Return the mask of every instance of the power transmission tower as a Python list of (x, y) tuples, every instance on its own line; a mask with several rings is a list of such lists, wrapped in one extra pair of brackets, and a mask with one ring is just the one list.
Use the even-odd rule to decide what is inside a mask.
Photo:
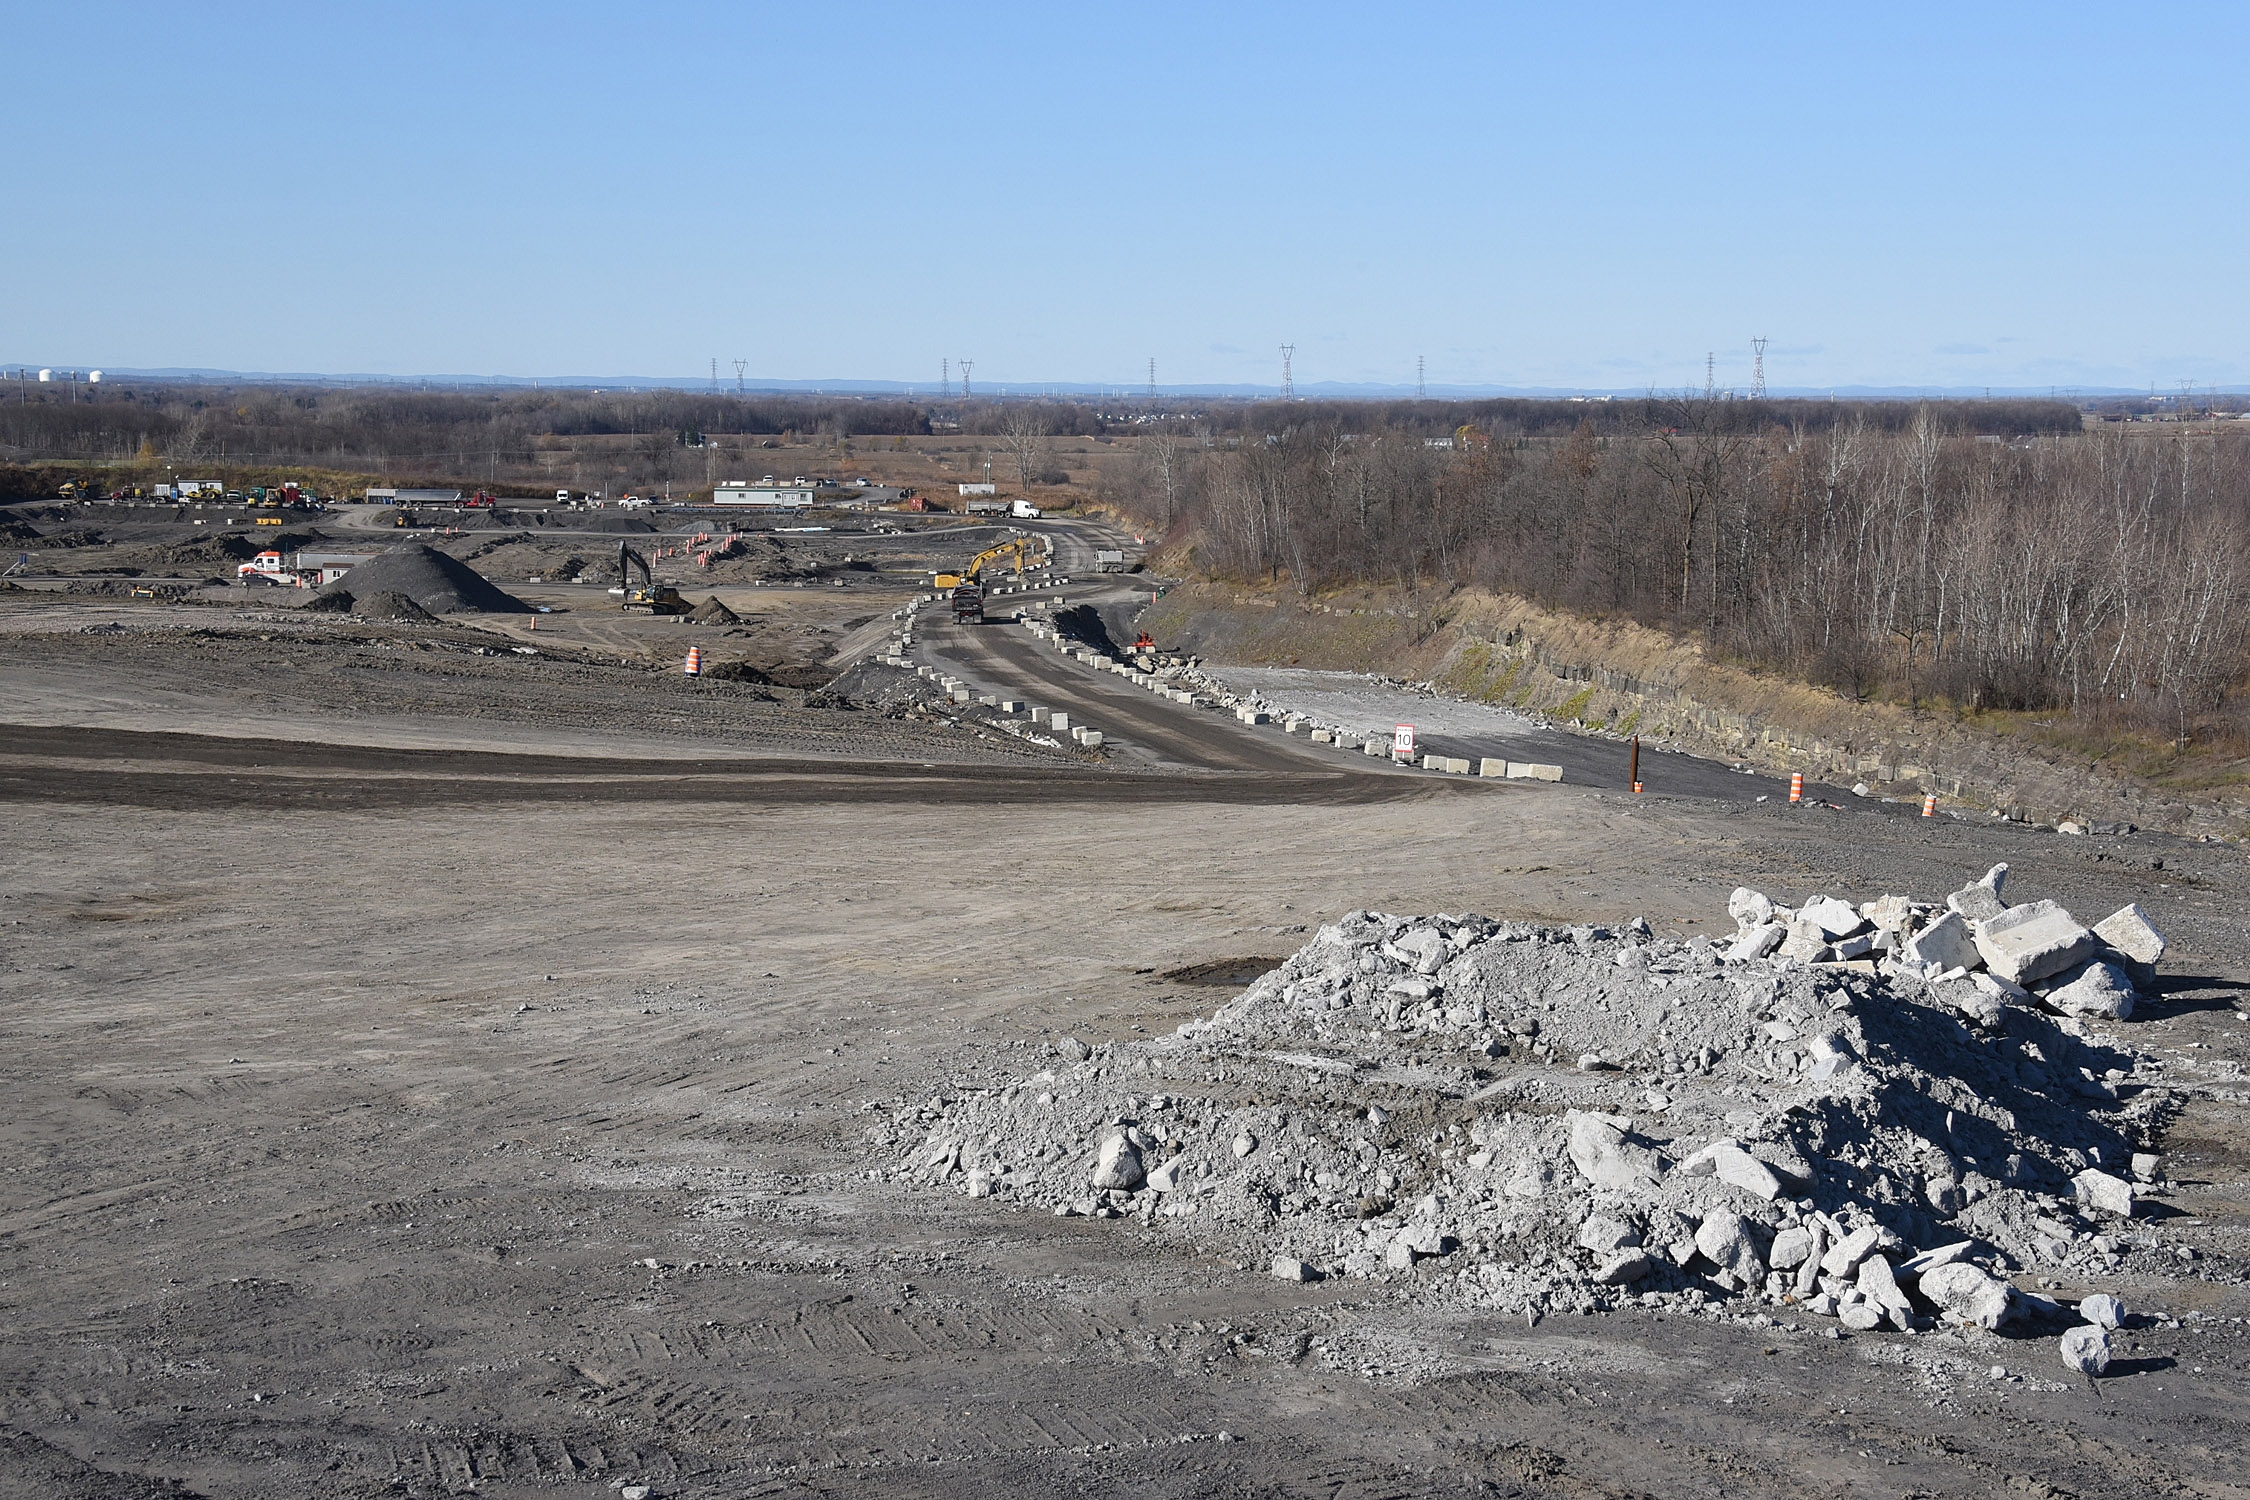
[(1714, 398), (1715, 390), (1715, 353), (1707, 351), (1706, 368), (1706, 379), (1704, 389), (1704, 399), (1708, 401)]
[(1294, 391), (1292, 369), (1294, 344), (1282, 344), (1280, 348), (1282, 359), (1282, 374), (1281, 399), (1286, 402), (1294, 400)]
[(951, 395), (950, 359), (941, 357), (941, 379), (940, 388), (941, 394)]
[(719, 388), (718, 375), (718, 360), (714, 355), (710, 362), (710, 392), (716, 394)]
[(733, 362), (737, 378), (737, 391), (738, 397), (744, 394), (744, 389), (747, 360), (737, 358)]
[(1762, 336), (1752, 338), (1754, 359), (1750, 395), (1751, 400), (1764, 400), (1766, 395), (1766, 389), (1763, 356), (1768, 340)]
[(1152, 402), (1157, 398), (1156, 367), (1155, 357), (1151, 356), (1148, 361), (1147, 398)]
[(957, 362), (962, 372), (962, 382), (961, 393), (964, 399), (970, 398), (971, 394), (970, 373), (974, 362), (964, 359)]
[(1416, 388), (1417, 400), (1426, 399), (1426, 356), (1417, 355), (1417, 373)]

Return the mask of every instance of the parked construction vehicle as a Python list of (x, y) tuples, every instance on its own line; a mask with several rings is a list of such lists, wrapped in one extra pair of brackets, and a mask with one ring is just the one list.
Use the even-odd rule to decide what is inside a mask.
[[(648, 559), (622, 540), (618, 545), (618, 568), (623, 597), (621, 607), (627, 611), (644, 610), (654, 615), (680, 615), (689, 613), (692, 607), (674, 586), (656, 584)], [(638, 566), (643, 585), (636, 589), (631, 582), (631, 568)]]

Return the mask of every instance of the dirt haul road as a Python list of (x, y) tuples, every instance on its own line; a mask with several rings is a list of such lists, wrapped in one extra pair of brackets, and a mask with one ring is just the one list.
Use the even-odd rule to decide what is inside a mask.
[[(1947, 890), (1999, 858), (2015, 864), (2011, 898), (2053, 894), (2081, 911), (2150, 904), (2176, 949), (2139, 1038), (2214, 1079), (2242, 1056), (2233, 1002), (2245, 966), (2239, 853), (2154, 839), (2061, 840), (2016, 829), (1685, 803), (1647, 805), (1581, 788), (1457, 788), (1429, 778), (1361, 777), (1395, 799), (1339, 804), (1334, 783), (1243, 801), (1243, 777), (1143, 776), (956, 762), (935, 797), (909, 771), (804, 758), (767, 779), (679, 759), (679, 740), (612, 733), (671, 755), (658, 770), (591, 757), (514, 757), (524, 725), (453, 720), (427, 758), (352, 746), (360, 719), (332, 718), (326, 747), (133, 736), (134, 691), (105, 698), (112, 724), (85, 737), (2, 729), (0, 915), (0, 1290), (11, 1335), (1, 1350), (0, 1491), (60, 1496), (603, 1495), (645, 1484), (654, 1495), (1879, 1495), (2236, 1493), (2243, 1443), (2243, 1095), (2205, 1086), (2172, 1129), (2164, 1237), (2198, 1253), (2176, 1277), (2104, 1287), (2169, 1320), (2118, 1333), (2119, 1364), (2097, 1394), (2059, 1366), (2052, 1338), (1799, 1332), (1790, 1316), (1748, 1321), (1643, 1311), (1525, 1323), (1429, 1300), (1417, 1275), (1300, 1285), (1172, 1245), (1131, 1220), (1066, 1219), (867, 1175), (891, 1164), (869, 1123), (1034, 1073), (1066, 1046), (1158, 1034), (1213, 1008), (1348, 907), (1721, 930), (1737, 882), (1787, 896)], [(209, 642), (173, 663), (176, 690), (253, 725), (273, 699), (210, 665)], [(727, 726), (736, 744), (841, 732), (770, 705)], [(525, 705), (541, 690), (512, 660), (447, 659), (451, 687), (486, 672)], [(651, 787), (696, 778), (727, 793), (671, 801)], [(288, 712), (319, 712), (318, 677), (299, 677)], [(66, 658), (101, 696), (99, 657)], [(553, 717), (581, 711), (566, 672)]]

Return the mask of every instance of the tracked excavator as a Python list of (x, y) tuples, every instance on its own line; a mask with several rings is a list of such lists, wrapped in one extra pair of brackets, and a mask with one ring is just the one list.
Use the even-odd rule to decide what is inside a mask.
[[(655, 584), (648, 559), (622, 540), (618, 547), (618, 571), (623, 592), (622, 609), (628, 612), (645, 611), (655, 615), (682, 615), (690, 612), (692, 606), (673, 586)], [(630, 569), (638, 567), (643, 586), (636, 588), (632, 585)]]
[(1044, 537), (1019, 536), (978, 553), (960, 574), (940, 572), (934, 579), (935, 587), (941, 591), (954, 589), (965, 583), (977, 583), (982, 572), (988, 566), (1012, 560), (1016, 575), (1020, 577), (1027, 563), (1045, 555), (1049, 543)]

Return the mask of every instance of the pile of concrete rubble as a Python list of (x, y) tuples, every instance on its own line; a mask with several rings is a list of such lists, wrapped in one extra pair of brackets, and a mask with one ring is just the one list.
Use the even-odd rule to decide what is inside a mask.
[[(1822, 896), (1791, 910), (1744, 889), (1729, 903), (1739, 928), (1730, 938), (1656, 939), (1645, 926), (1563, 929), (1465, 916), (1346, 915), (1212, 1016), (1146, 1042), (1050, 1044), (1046, 1067), (999, 1088), (881, 1107), (873, 1138), (894, 1176), (1069, 1215), (1126, 1217), (1294, 1278), (1386, 1278), (1423, 1293), (1513, 1312), (1601, 1311), (1630, 1303), (1764, 1316), (1774, 1307), (1860, 1330), (1983, 1326), (2071, 1315), (2019, 1281), (2179, 1264), (2134, 1212), (2136, 1195), (2161, 1177), (2149, 1143), (2174, 1101), (2157, 1062), (2101, 1027), (2127, 1018), (2164, 945), (2148, 916), (2132, 906), (2087, 929), (2051, 901), (2006, 905), (2003, 866), (1938, 904), (1889, 896), (1858, 906)], [(2080, 1328), (2065, 1361), (2093, 1370), (2107, 1344)], [(2080, 1311), (2095, 1333), (2116, 1304), (2089, 1298)]]

